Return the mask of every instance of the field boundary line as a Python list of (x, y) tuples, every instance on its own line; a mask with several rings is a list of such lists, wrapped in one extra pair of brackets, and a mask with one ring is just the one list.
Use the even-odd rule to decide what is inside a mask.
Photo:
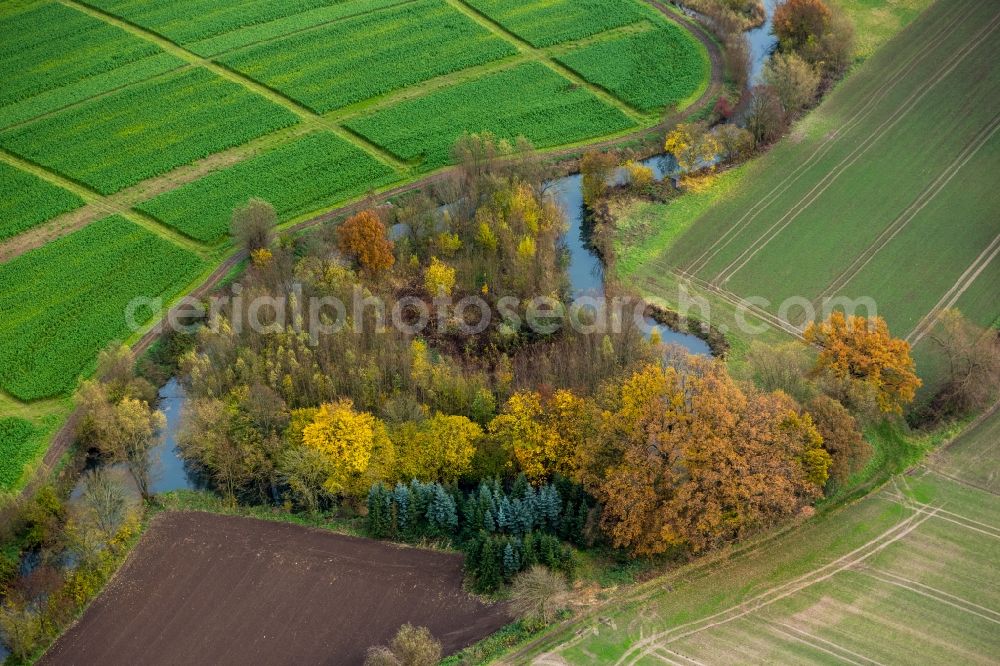
[(770, 623), (770, 630), (780, 635), (797, 642), (835, 657), (854, 666), (864, 666), (863, 662), (858, 662), (816, 642), (802, 637), (781, 629), (777, 623)]
[[(195, 67), (193, 63), (185, 62), (179, 66), (139, 80), (119, 85), (102, 92), (45, 112), (5, 126), (0, 126), (0, 132), (8, 132), (47, 118), (62, 112), (73, 109), (92, 101), (104, 98), (136, 84), (150, 82)], [(156, 55), (175, 55), (166, 52)], [(158, 57), (154, 55), (148, 57)]]
[(679, 660), (680, 666), (686, 666), (690, 665), (697, 666), (706, 666), (701, 662), (669, 649), (661, 646), (659, 649), (660, 652), (664, 653), (674, 660)]
[(1000, 252), (1000, 233), (995, 238), (938, 302), (906, 337), (906, 341), (912, 346), (916, 346), (931, 330), (942, 312), (952, 307), (985, 269)]
[(1000, 624), (1000, 620), (989, 616), (950, 600), (943, 598), (939, 595), (919, 589), (915, 586), (899, 581), (895, 581), (888, 577), (877, 574), (870, 570), (858, 568), (856, 571), (861, 574), (887, 584), (895, 586), (944, 604), (948, 605), (996, 624)]
[(902, 110), (890, 115), (863, 141), (859, 144), (772, 225), (734, 260), (713, 278), (713, 282), (725, 284), (798, 217), (803, 212), (807, 209), (880, 140), (906, 118), (925, 97), (992, 34), (1000, 20), (1000, 13), (971, 40), (948, 59), (934, 78), (924, 83), (899, 106)]
[(812, 164), (815, 159), (820, 159), (861, 120), (869, 115), (876, 105), (896, 87), (903, 77), (907, 76), (925, 57), (929, 57), (933, 49), (964, 16), (959, 10), (947, 23), (941, 26), (924, 48), (916, 52), (897, 67), (896, 71), (890, 75), (891, 83), (880, 88), (877, 94), (869, 96), (857, 111), (840, 127), (826, 136), (809, 157), (758, 201), (735, 223), (699, 256), (684, 269), (690, 272), (698, 272), (720, 251), (736, 238), (727, 238), (731, 233), (740, 231), (754, 220), (776, 197), (781, 195), (799, 179)]
[(995, 496), (1000, 497), (1000, 493), (985, 487), (941, 471), (933, 467), (927, 467), (928, 472), (957, 483), (966, 487), (981, 491)]
[(614, 107), (624, 114), (633, 122), (640, 126), (647, 124), (648, 116), (645, 116), (625, 102), (601, 88), (590, 83), (568, 68), (557, 62), (545, 49), (534, 46), (463, 0), (444, 0), (447, 4), (492, 32), (496, 35), (512, 43), (520, 51), (538, 55), (538, 60), (563, 77), (588, 90), (597, 97)]
[[(62, 237), (103, 217), (118, 215), (162, 237), (171, 243), (192, 251), (200, 257), (205, 258), (205, 247), (191, 239), (149, 217), (126, 206), (118, 205), (107, 196), (93, 190), (87, 186), (32, 161), (24, 159), (0, 147), (0, 160), (81, 197), (86, 205), (42, 223), (32, 229), (42, 227), (74, 213), (85, 216), (87, 207), (97, 211), (96, 218), (66, 227), (66, 233), (59, 233), (52, 240)], [(30, 233), (32, 228), (0, 243), (0, 250), (9, 246), (25, 233)], [(5, 258), (4, 263), (15, 259), (29, 250), (25, 249)]]
[(1000, 114), (996, 114), (990, 122), (979, 131), (960, 153), (914, 201), (881, 232), (872, 245), (865, 249), (817, 298), (814, 302), (818, 302), (845, 287), (900, 233), (904, 230), (913, 219), (942, 192), (954, 178), (978, 153), (1000, 129)]
[(62, 4), (126, 31), (134, 36), (151, 43), (193, 65), (201, 67), (224, 79), (242, 86), (246, 90), (284, 108), (299, 117), (300, 121), (323, 127), (356, 145), (397, 170), (405, 171), (406, 165), (384, 150), (366, 141), (361, 141), (344, 133), (343, 128), (326, 120), (320, 115), (291, 98), (287, 95), (211, 59), (200, 56), (195, 53), (155, 32), (126, 19), (117, 16), (79, 0), (57, 0)]
[(859, 653), (853, 651), (838, 644), (811, 633), (800, 628), (784, 622), (776, 622), (771, 623), (785, 628), (795, 633), (803, 635), (809, 640), (819, 642), (830, 646), (831, 649), (846, 653), (874, 666), (885, 666), (879, 662)]
[[(880, 542), (870, 551), (812, 580), (808, 580), (785, 591), (770, 599), (759, 599), (754, 606), (741, 611), (733, 616), (709, 622), (703, 626), (689, 630), (679, 635), (667, 638), (663, 643), (671, 643), (712, 628), (723, 625), (754, 613), (770, 605), (793, 595), (818, 583), (823, 582), (844, 571), (848, 570), (908, 535), (914, 530), (932, 517), (935, 513), (929, 512), (925, 515), (915, 514), (902, 523), (882, 534), (882, 537), (906, 524), (904, 529)], [(627, 663), (635, 664), (643, 657), (641, 653)], [(682, 625), (661, 633), (668, 634), (684, 626)], [(823, 569), (819, 568), (813, 573), (817, 573)], [(616, 664), (622, 663), (620, 659)]]
[[(616, 666), (626, 663), (634, 664), (644, 656), (646, 650), (652, 649), (659, 645), (673, 642), (710, 628), (721, 625), (746, 616), (850, 568), (870, 557), (907, 535), (935, 514), (929, 511), (927, 515), (915, 512), (864, 544), (845, 554), (815, 569), (726, 609), (700, 619), (678, 625), (652, 635), (631, 645), (615, 663)], [(638, 649), (640, 654), (631, 656)], [(673, 636), (678, 631), (684, 632)], [(685, 631), (689, 627), (696, 627)]]
[[(214, 60), (218, 58), (236, 53), (243, 50), (328, 27), (340, 22), (386, 11), (390, 11), (413, 4), (422, 0), (400, 0), (398, 3), (357, 12), (321, 22), (272, 37), (261, 39), (236, 47), (225, 49), (204, 57)], [(320, 7), (309, 9), (263, 23), (245, 26), (210, 37), (190, 42), (185, 45), (164, 36), (169, 41), (196, 54), (191, 48), (200, 43), (240, 30), (250, 28), (259, 28), (269, 24), (299, 16)]]

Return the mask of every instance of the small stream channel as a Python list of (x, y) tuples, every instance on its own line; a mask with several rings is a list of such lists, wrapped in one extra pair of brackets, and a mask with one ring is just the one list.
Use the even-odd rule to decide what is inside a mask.
[(749, 85), (753, 86), (761, 82), (764, 65), (777, 47), (779, 41), (771, 32), (773, 24), (773, 13), (780, 0), (763, 0), (766, 16), (765, 22), (757, 28), (747, 31), (746, 35), (750, 45), (750, 68)]

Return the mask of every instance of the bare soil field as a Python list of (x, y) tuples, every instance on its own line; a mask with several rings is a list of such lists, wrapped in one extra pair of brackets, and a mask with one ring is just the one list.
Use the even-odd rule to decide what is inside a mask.
[(462, 556), (401, 547), (288, 524), (194, 512), (173, 512), (157, 516), (123, 568), (81, 618), (39, 661), (44, 664), (313, 664), (361, 664), (368, 646), (388, 643), (403, 622), (428, 627), (449, 655), (499, 629), (510, 620), (504, 605), (487, 606), (462, 591)]

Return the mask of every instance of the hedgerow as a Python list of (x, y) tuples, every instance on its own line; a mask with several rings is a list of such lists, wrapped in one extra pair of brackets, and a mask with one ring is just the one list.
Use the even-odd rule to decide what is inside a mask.
[[(187, 285), (205, 266), (196, 255), (118, 216), (103, 219), (0, 266), (0, 312), (5, 313), (0, 323), (0, 387), (21, 400), (29, 401), (65, 393), (74, 387), (78, 376), (91, 368), (97, 353), (113, 340), (125, 339), (131, 332), (126, 317), (126, 307), (137, 297), (169, 299)], [(153, 316), (149, 308), (139, 308), (134, 314), (139, 325)]]
[(680, 104), (696, 93), (707, 79), (711, 66), (703, 48), (689, 33), (672, 23), (663, 23), (654, 30), (622, 36), (589, 44), (556, 57), (558, 61), (588, 81), (601, 87), (640, 111), (650, 111), (674, 104)]
[(34, 175), (0, 162), (0, 241), (14, 236), (44, 221), (63, 213), (77, 208), (83, 204), (83, 200), (74, 193), (49, 183)]
[(521, 135), (540, 148), (580, 141), (629, 129), (635, 124), (621, 111), (598, 98), (585, 88), (579, 87), (541, 63), (529, 62), (514, 68), (399, 103), (382, 110), (346, 123), (349, 128), (404, 160), (423, 161), (423, 166), (429, 169), (448, 164), (453, 143), (464, 132), (490, 132), (499, 138), (512, 140)]
[(130, 87), (0, 134), (0, 146), (88, 185), (104, 194), (111, 194), (138, 182), (297, 122), (297, 116), (280, 106), (202, 68), (196, 68)]
[(615, 28), (631, 24), (651, 15), (650, 11), (634, 0), (467, 0), (470, 5), (535, 47), (544, 47), (586, 37)]
[(419, 0), (405, 6), (340, 21), (325, 27), (246, 49), (219, 59), (226, 65), (288, 95), (317, 112), (322, 113), (412, 85), (428, 79), (516, 54), (516, 48), (465, 16), (442, 0)]
[(216, 242), (228, 232), (234, 207), (245, 204), (250, 198), (260, 198), (269, 202), (277, 211), (280, 221), (285, 221), (299, 214), (320, 209), (351, 198), (397, 179), (396, 173), (389, 167), (350, 143), (326, 131), (312, 133), (283, 146), (164, 194), (140, 205), (140, 209), (193, 238), (206, 242)]

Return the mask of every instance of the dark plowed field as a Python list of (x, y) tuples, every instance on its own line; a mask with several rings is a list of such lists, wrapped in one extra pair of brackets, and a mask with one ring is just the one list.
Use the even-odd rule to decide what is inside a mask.
[(168, 513), (157, 517), (126, 564), (73, 628), (57, 641), (40, 662), (51, 664), (361, 664), (368, 646), (388, 642), (402, 623), (428, 626), (449, 654), (482, 638), (510, 621), (503, 606), (486, 606), (462, 592), (461, 556), (394, 546), (286, 524), (201, 513)]

